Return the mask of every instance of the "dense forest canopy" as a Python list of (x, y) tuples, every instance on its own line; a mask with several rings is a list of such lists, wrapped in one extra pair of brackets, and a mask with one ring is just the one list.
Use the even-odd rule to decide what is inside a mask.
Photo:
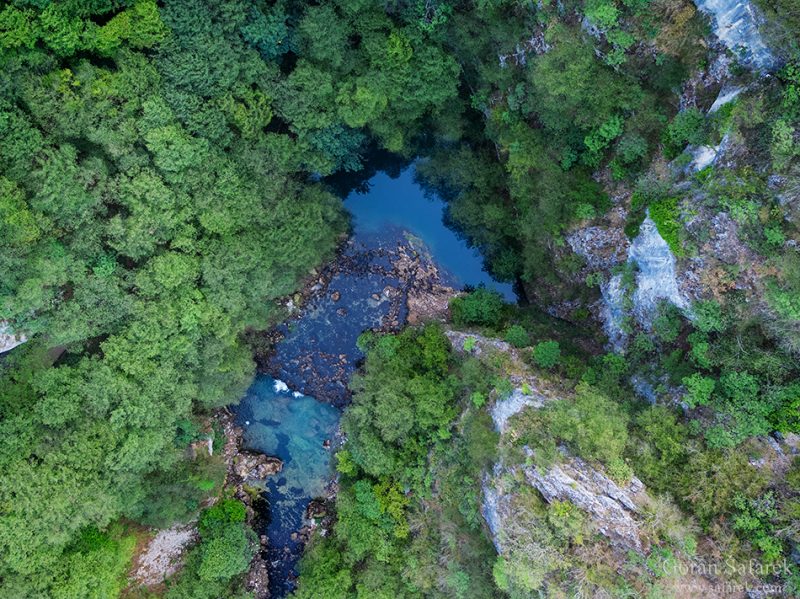
[[(422, 182), (449, 200), (449, 219), (480, 249), (497, 279), (520, 282), (530, 300), (545, 303), (560, 293), (579, 294), (562, 279), (580, 267), (561, 250), (568, 227), (606, 213), (611, 203), (597, 169), (611, 182), (640, 182), (631, 224), (635, 231), (648, 204), (662, 231), (676, 210), (645, 174), (654, 158), (676, 157), (687, 143), (704, 143), (713, 127), (700, 112), (678, 111), (680, 86), (707, 61), (708, 22), (685, 0), (596, 0), (534, 3), (521, 0), (219, 0), (9, 0), (0, 9), (0, 323), (30, 340), (0, 360), (0, 597), (117, 597), (133, 550), (132, 525), (165, 526), (193, 516), (204, 499), (219, 492), (223, 472), (219, 459), (186, 460), (186, 446), (195, 439), (200, 416), (240, 398), (255, 373), (251, 352), (241, 337), (246, 328), (265, 329), (285, 316), (277, 300), (294, 292), (308, 272), (331, 257), (347, 229), (347, 217), (324, 177), (360, 170), (376, 148), (419, 161)], [(459, 537), (452, 529), (480, 531), (475, 484), (493, 457), (494, 434), (481, 408), (493, 379), (476, 363), (454, 361), (441, 330), (431, 327), (364, 342), (370, 360), (353, 385), (357, 397), (343, 422), (350, 443), (338, 456), (343, 481), (336, 538), (313, 546), (303, 574), (302, 597), (401, 596), (489, 596), (500, 592), (492, 579), (493, 549), (481, 536)], [(752, 321), (740, 302), (723, 313), (712, 301), (692, 326), (669, 312), (657, 322), (655, 341), (639, 338), (627, 360), (644, 364), (657, 354), (671, 381), (689, 388), (692, 406), (709, 406), (720, 416), (681, 480), (711, 468), (705, 461), (758, 434), (798, 431), (797, 359), (800, 279), (797, 257), (774, 250), (786, 239), (784, 217), (736, 195), (733, 183), (712, 175), (703, 184), (748, 214), (753, 247), (773, 251), (767, 294), (773, 311), (769, 322)], [(201, 544), (186, 566), (193, 575), (167, 591), (174, 597), (234, 596), (237, 575), (246, 569), (253, 543), (238, 508), (225, 500), (200, 518)], [(796, 176), (799, 70), (791, 60), (756, 103), (726, 114), (786, 176)], [(689, 432), (669, 414), (645, 412), (630, 419), (610, 406), (598, 428), (637, 431), (635, 454), (649, 484), (665, 492), (684, 453), (646, 445), (649, 430), (665, 444), (683, 443)], [(562, 361), (557, 342), (545, 340), (532, 353), (535, 366), (583, 384), (577, 400), (604, 406), (620, 393), (623, 366), (607, 355), (592, 362), (577, 350)], [(457, 326), (513, 327), (509, 340), (527, 347), (526, 319), (480, 291), (452, 306)], [(441, 516), (408, 506), (427, 494), (437, 476)], [(734, 509), (732, 497), (696, 512), (704, 525)], [(461, 544), (451, 572), (435, 570), (435, 552)], [(747, 479), (735, 489), (745, 503), (763, 482)], [(754, 175), (751, 197), (767, 198), (763, 179)], [(551, 417), (572, 439), (570, 413)], [(510, 590), (534, 588), (495, 572)], [(776, 2), (766, 9), (794, 16), (791, 3)], [(733, 473), (740, 464), (726, 454), (718, 460)]]

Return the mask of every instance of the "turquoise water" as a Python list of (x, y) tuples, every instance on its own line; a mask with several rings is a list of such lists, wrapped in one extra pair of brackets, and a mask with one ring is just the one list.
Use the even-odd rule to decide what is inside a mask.
[(270, 377), (261, 375), (257, 378), (237, 409), (237, 423), (243, 428), (245, 446), (281, 458), (284, 463), (282, 472), (268, 479), (266, 485), (266, 497), (269, 503), (269, 517), (266, 533), (269, 539), (268, 559), (271, 565), (270, 585), (273, 596), (279, 597), (291, 590), (294, 566), (301, 547), (290, 536), (303, 526), (304, 512), (311, 499), (327, 495), (325, 487), (331, 476), (331, 450), (324, 447), (324, 443), (333, 439), (337, 429), (340, 411), (330, 405), (290, 391), (284, 385)]

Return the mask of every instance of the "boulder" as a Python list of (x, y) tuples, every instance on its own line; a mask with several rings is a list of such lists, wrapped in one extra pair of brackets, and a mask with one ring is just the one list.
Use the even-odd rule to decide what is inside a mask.
[(283, 462), (278, 458), (248, 451), (240, 451), (235, 461), (234, 468), (235, 474), (244, 480), (263, 480), (269, 476), (279, 473), (283, 467)]

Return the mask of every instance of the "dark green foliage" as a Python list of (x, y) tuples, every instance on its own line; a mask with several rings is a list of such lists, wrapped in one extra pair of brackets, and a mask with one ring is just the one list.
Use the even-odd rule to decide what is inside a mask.
[(494, 462), (497, 437), (488, 414), (468, 408), (456, 424), (456, 375), (464, 367), (463, 396), (484, 388), (486, 378), (473, 357), (460, 366), (450, 355), (446, 338), (437, 327), (429, 325), (423, 329), (406, 329), (402, 334), (363, 339), (367, 355), (364, 372), (351, 383), (356, 393), (342, 420), (349, 439), (338, 455), (338, 469), (342, 476), (337, 502), (337, 520), (333, 536), (316, 539), (301, 562), (301, 583), (296, 597), (351, 597), (354, 589), (369, 589), (370, 596), (411, 597), (457, 593), (468, 585), (471, 591), (487, 597), (495, 592), (490, 570), (495, 550), (482, 534), (480, 483), (483, 471)]
[(669, 303), (665, 302), (659, 306), (658, 314), (653, 323), (653, 331), (659, 340), (665, 343), (671, 343), (675, 341), (680, 333), (682, 325), (682, 316), (679, 309)]
[(428, 445), (433, 440), (449, 439), (451, 422), (455, 415), (455, 401), (456, 384), (450, 375), (449, 341), (435, 325), (420, 330), (408, 329), (399, 335), (367, 339), (366, 346), (369, 356), (364, 373), (355, 377), (350, 385), (356, 393), (352, 404), (342, 420), (342, 427), (350, 440), (348, 448), (356, 464), (366, 473), (375, 477), (389, 476), (421, 491), (424, 486), (424, 474)]
[(669, 492), (673, 490), (675, 473), (684, 465), (687, 455), (687, 446), (688, 434), (685, 426), (680, 423), (673, 412), (661, 406), (653, 406), (641, 412), (634, 420), (634, 434), (629, 445), (629, 450), (636, 474), (650, 487), (660, 492)]
[(459, 326), (481, 325), (495, 328), (499, 327), (504, 318), (505, 306), (501, 295), (497, 292), (481, 287), (466, 295), (451, 300), (450, 306), (453, 322)]
[(707, 133), (705, 117), (701, 111), (696, 108), (692, 107), (679, 112), (674, 118), (667, 128), (664, 135), (664, 139), (667, 150), (672, 158), (684, 150), (685, 145), (701, 145), (706, 141)]
[(703, 525), (707, 525), (713, 520), (732, 510), (739, 496), (757, 497), (766, 484), (767, 475), (750, 464), (746, 455), (742, 452), (715, 449), (697, 452), (691, 455), (681, 474), (676, 481), (676, 491), (685, 503), (697, 516)]

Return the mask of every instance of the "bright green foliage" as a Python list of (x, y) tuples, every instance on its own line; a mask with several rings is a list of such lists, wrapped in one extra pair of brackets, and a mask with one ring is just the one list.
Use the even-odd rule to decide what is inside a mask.
[(574, 398), (550, 402), (542, 409), (527, 412), (523, 414), (520, 426), (525, 431), (520, 441), (537, 450), (538, 459), (544, 464), (557, 458), (556, 443), (565, 443), (573, 454), (589, 460), (596, 460), (608, 464), (620, 459), (627, 441), (628, 416), (619, 405), (589, 385), (581, 382), (576, 389)]
[(656, 201), (650, 204), (649, 209), (650, 216), (655, 223), (660, 234), (670, 247), (673, 253), (677, 256), (682, 256), (686, 254), (681, 239), (681, 231), (683, 227), (680, 215), (680, 210), (677, 198), (667, 198)]
[(660, 492), (669, 492), (673, 490), (675, 475), (685, 464), (687, 453), (687, 445), (688, 435), (685, 427), (680, 423), (673, 412), (662, 406), (653, 406), (636, 415), (634, 434), (628, 450), (631, 456), (635, 472), (648, 486)]
[(355, 377), (351, 385), (357, 394), (342, 421), (342, 427), (350, 440), (348, 448), (356, 464), (366, 473), (375, 477), (390, 476), (402, 482), (403, 486), (412, 486), (421, 490), (427, 452), (427, 443), (434, 439), (444, 440), (450, 437), (450, 424), (455, 414), (455, 382), (450, 377), (449, 343), (441, 330), (432, 325), (420, 330), (409, 329), (397, 336), (384, 336), (368, 342), (368, 359), (365, 372)]
[(595, 459), (608, 463), (620, 457), (627, 440), (627, 418), (620, 406), (587, 385), (581, 385), (577, 388), (574, 400), (554, 402), (549, 410), (551, 426), (550, 433), (555, 437), (564, 441), (580, 456), (590, 459)]
[(715, 388), (715, 379), (704, 376), (697, 372), (683, 379), (683, 383), (687, 389), (687, 393), (684, 400), (690, 408), (708, 404), (711, 398)]
[[(342, 475), (337, 502), (337, 520), (333, 535), (316, 539), (301, 562), (301, 581), (296, 597), (352, 597), (355, 589), (369, 589), (370, 596), (413, 597), (428, 594), (475, 592), (488, 597), (495, 591), (489, 570), (495, 552), (481, 532), (480, 485), (482, 474), (494, 461), (497, 438), (489, 415), (469, 407), (453, 427), (457, 386), (453, 373), (462, 367), (449, 354), (447, 340), (438, 328), (430, 325), (422, 329), (407, 329), (399, 335), (367, 338), (361, 343), (367, 351), (365, 371), (352, 382), (355, 394), (342, 422), (349, 439), (338, 455), (338, 470)], [(457, 377), (464, 382), (464, 394), (481, 394), (466, 382), (476, 377), (475, 372)], [(438, 411), (439, 396), (448, 398), (446, 413)], [(468, 358), (464, 364), (476, 364), (475, 358)]]
[[(0, 311), (4, 320), (33, 339), (4, 361), (0, 391), (3, 519), (0, 523), (0, 578), (15, 596), (50, 596), (58, 586), (56, 564), (70, 563), (69, 545), (87, 526), (103, 530), (122, 516), (161, 526), (192, 515), (222, 477), (216, 460), (185, 460), (185, 427), (197, 414), (235, 401), (249, 384), (254, 365), (238, 334), (248, 326), (267, 327), (280, 315), (274, 300), (294, 291), (301, 277), (331, 254), (346, 224), (339, 201), (312, 175), (359, 168), (367, 136), (386, 148), (412, 153), (421, 134), (453, 127), (445, 104), (457, 98), (459, 66), (452, 54), (376, 4), (357, 11), (336, 2), (310, 7), (235, 0), (217, 2), (136, 0), (84, 2), (16, 2), (0, 8), (0, 56), (4, 84), (0, 90)], [(190, 569), (207, 587), (182, 579), (174, 596), (228, 596), (228, 579), (242, 568), (249, 552), (239, 523), (196, 551)], [(445, 436), (452, 414), (445, 391), (415, 418), (419, 429)], [(433, 383), (421, 380), (411, 395), (424, 396)]]
[(685, 146), (689, 144), (694, 145), (702, 145), (707, 140), (707, 135), (705, 117), (701, 111), (696, 108), (692, 107), (679, 112), (672, 121), (667, 128), (664, 135), (664, 139), (667, 149), (671, 156), (675, 156), (682, 152)]
[(127, 585), (126, 577), (129, 561), (133, 554), (136, 539), (132, 536), (123, 536), (118, 526), (107, 534), (90, 527), (81, 531), (76, 541), (65, 553), (63, 562), (57, 565), (55, 575), (59, 582), (52, 596), (59, 599), (71, 599), (77, 597), (116, 597)]
[(199, 549), (201, 556), (198, 574), (201, 579), (206, 581), (227, 580), (246, 570), (255, 552), (254, 541), (255, 533), (242, 525), (228, 526), (208, 537), (203, 539)]
[(551, 369), (559, 364), (561, 357), (560, 344), (556, 341), (550, 340), (537, 343), (533, 349), (533, 357), (534, 361), (540, 368)]
[(758, 498), (749, 499), (743, 495), (739, 495), (734, 498), (734, 506), (738, 514), (734, 517), (733, 528), (751, 541), (754, 546), (762, 553), (763, 560), (767, 563), (773, 563), (782, 557), (783, 551), (781, 540), (774, 535), (774, 524), (777, 520), (779, 515), (776, 506), (776, 499), (771, 491)]
[(245, 509), (243, 504), (237, 500), (223, 499), (202, 513), (199, 521), (200, 541), (190, 551), (185, 565), (176, 580), (169, 586), (166, 597), (170, 599), (210, 599), (221, 596), (233, 596), (237, 584), (236, 577), (247, 569), (258, 548), (256, 533), (245, 524)]

